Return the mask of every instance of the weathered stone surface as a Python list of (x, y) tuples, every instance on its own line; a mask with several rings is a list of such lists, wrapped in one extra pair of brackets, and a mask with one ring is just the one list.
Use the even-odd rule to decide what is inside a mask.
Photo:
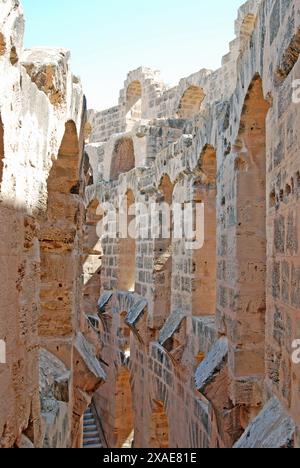
[(276, 398), (272, 398), (266, 405), (259, 415), (252, 422), (246, 430), (240, 440), (236, 443), (234, 448), (239, 449), (247, 449), (251, 448), (266, 449), (275, 449), (292, 448), (294, 447), (295, 425), (280, 403)]

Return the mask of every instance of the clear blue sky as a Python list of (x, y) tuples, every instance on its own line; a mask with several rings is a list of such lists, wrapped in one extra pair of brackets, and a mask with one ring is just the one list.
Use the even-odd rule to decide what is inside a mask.
[(160, 70), (166, 83), (173, 86), (182, 78), (203, 68), (215, 69), (220, 66), (222, 56), (228, 52), (228, 44), (234, 37), (234, 21), (237, 16), (237, 10), (243, 0), (82, 0), (22, 0), (25, 11), (26, 24), (25, 47), (40, 46), (68, 47), (72, 53), (72, 71), (81, 77), (88, 100), (88, 106), (98, 109), (103, 109), (117, 104), (119, 91), (123, 86), (127, 72), (143, 65), (151, 68)]

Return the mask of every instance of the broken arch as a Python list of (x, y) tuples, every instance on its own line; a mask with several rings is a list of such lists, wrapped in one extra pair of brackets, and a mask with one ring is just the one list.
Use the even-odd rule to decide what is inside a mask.
[(185, 92), (182, 97), (180, 101), (177, 114), (179, 118), (189, 120), (193, 119), (200, 111), (202, 103), (205, 97), (203, 89), (197, 86), (190, 86)]

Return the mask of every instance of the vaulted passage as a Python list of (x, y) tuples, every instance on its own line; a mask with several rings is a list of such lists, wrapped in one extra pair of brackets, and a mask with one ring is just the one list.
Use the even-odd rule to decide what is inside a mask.
[[(217, 220), (216, 207), (216, 197), (217, 193), (216, 178), (217, 168), (216, 153), (213, 147), (207, 145), (201, 155), (200, 161), (201, 175), (194, 183), (194, 203), (202, 203), (204, 206), (204, 219), (200, 221), (204, 223), (204, 245), (200, 248), (196, 248), (193, 252), (194, 279), (193, 284), (193, 315), (200, 316), (214, 315), (216, 311), (216, 227)], [(203, 229), (201, 224), (198, 229)]]
[(110, 178), (112, 180), (117, 180), (119, 176), (123, 173), (127, 173), (135, 167), (135, 159), (134, 146), (132, 138), (122, 138), (116, 143), (112, 157), (111, 165)]
[(266, 118), (269, 107), (263, 96), (262, 82), (259, 76), (256, 76), (250, 86), (245, 102), (241, 119), (240, 130), (237, 145), (240, 149), (235, 161), (237, 201), (236, 251), (237, 271), (236, 310), (236, 340), (234, 344), (235, 364), (235, 377), (258, 376), (264, 374), (265, 364), (264, 356), (265, 350), (266, 281), (266, 137)]
[(205, 97), (205, 95), (203, 91), (200, 87), (196, 86), (190, 86), (185, 92), (182, 97), (179, 105), (178, 112), (178, 117), (184, 119), (193, 119), (200, 111), (201, 105)]
[(65, 132), (57, 159), (53, 164), (48, 180), (48, 205), (44, 220), (41, 227), (40, 237), (41, 255), (41, 290), (40, 294), (41, 304), (41, 313), (39, 319), (39, 335), (45, 337), (56, 336), (67, 336), (73, 333), (76, 319), (74, 315), (75, 305), (75, 293), (76, 279), (79, 272), (76, 267), (79, 256), (77, 242), (77, 219), (79, 211), (78, 183), (79, 147), (76, 128), (74, 123), (70, 121), (65, 125)]

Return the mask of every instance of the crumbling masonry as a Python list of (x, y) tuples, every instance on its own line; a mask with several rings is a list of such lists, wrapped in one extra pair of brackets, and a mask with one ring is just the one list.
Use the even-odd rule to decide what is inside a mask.
[[(300, 365), (292, 361), (293, 342), (300, 339), (300, 106), (296, 80), (300, 80), (300, 0), (249, 0), (239, 9), (235, 38), (218, 71), (203, 70), (181, 81), (177, 87), (170, 89), (163, 84), (158, 73), (144, 67), (129, 73), (117, 107), (101, 112), (87, 111), (79, 80), (71, 74), (67, 50), (22, 50), (23, 22), (22, 9), (17, 0), (0, 0), (0, 265), (2, 284), (0, 295), (0, 339), (6, 342), (7, 364), (0, 364), (0, 447), (82, 447), (84, 414), (93, 400), (93, 413), (103, 434), (102, 444), (110, 447), (189, 448), (267, 448), (300, 447)], [(186, 239), (175, 238), (171, 222), (171, 239), (159, 239), (147, 236), (136, 239), (96, 235), (108, 202), (118, 210), (120, 198), (130, 206), (198, 202), (205, 204), (205, 232), (203, 249), (188, 249)]]

